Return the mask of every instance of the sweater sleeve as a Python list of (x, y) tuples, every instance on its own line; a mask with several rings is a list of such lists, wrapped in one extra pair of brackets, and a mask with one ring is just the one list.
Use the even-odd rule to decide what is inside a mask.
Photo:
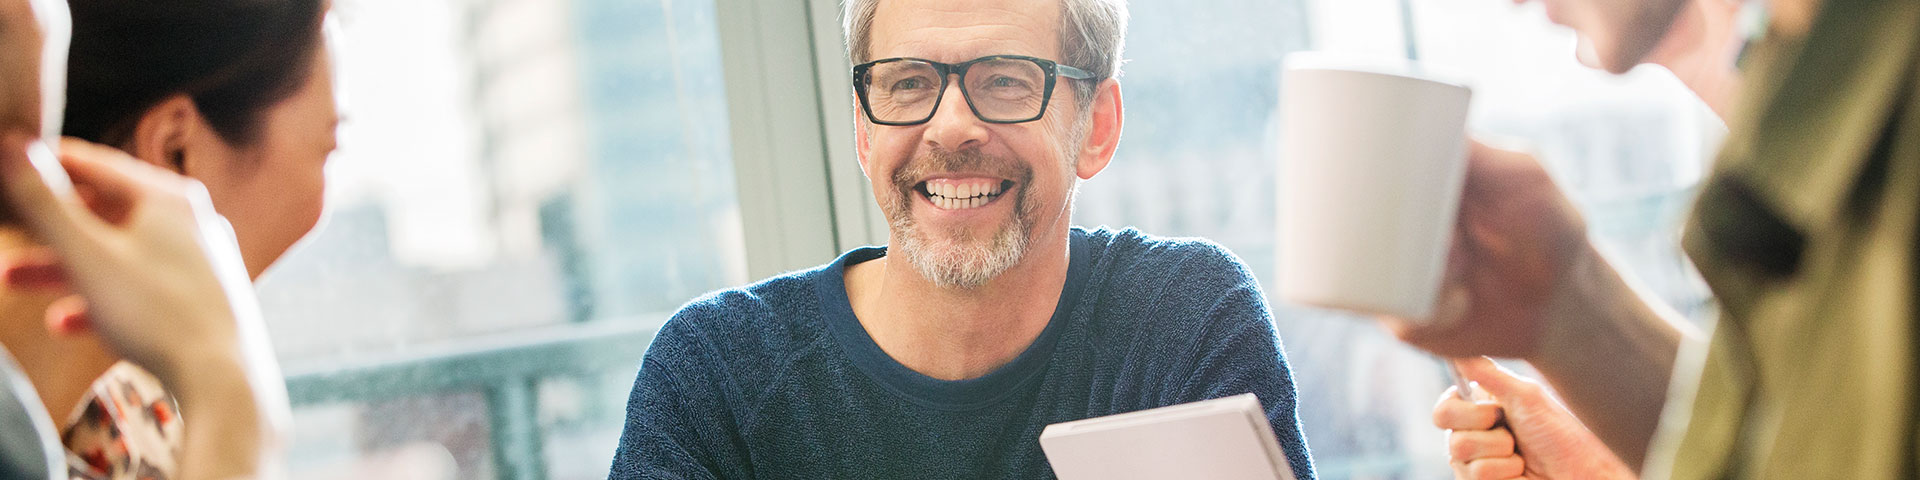
[(752, 474), (723, 390), (724, 380), (721, 364), (711, 363), (710, 349), (670, 322), (646, 353), (630, 396), (625, 424), (609, 476), (609, 480), (752, 478)]
[(1275, 329), (1270, 311), (1258, 286), (1250, 279), (1229, 290), (1207, 311), (1204, 332), (1194, 350), (1198, 356), (1194, 373), (1182, 389), (1185, 403), (1253, 392), (1259, 399), (1298, 480), (1312, 480), (1315, 474), (1305, 437), (1301, 430), (1296, 407), (1297, 395), (1288, 365)]

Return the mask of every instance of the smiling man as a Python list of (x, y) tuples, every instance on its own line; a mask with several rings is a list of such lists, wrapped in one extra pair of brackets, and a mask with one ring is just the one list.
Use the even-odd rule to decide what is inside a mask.
[(1205, 241), (1158, 238), (1134, 231), (1086, 230), (1069, 224), (1077, 185), (1107, 168), (1120, 137), (1123, 114), (1117, 73), (1128, 15), (1121, 0), (850, 0), (844, 13), (861, 124), (856, 127), (861, 165), (890, 224), (890, 246), (857, 249), (824, 266), (696, 299), (664, 326), (644, 359), (610, 478), (1044, 478), (1052, 475), (1037, 439), (1048, 424), (1247, 393), (1257, 394), (1298, 478), (1314, 478), (1296, 416), (1294, 387), (1262, 292), (1243, 264), (1223, 248)]

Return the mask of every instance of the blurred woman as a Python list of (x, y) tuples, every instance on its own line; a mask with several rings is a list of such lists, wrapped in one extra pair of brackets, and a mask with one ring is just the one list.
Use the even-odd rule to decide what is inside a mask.
[[(1525, 359), (1536, 368), (1566, 403), (1548, 405), (1543, 388), (1473, 361), (1466, 375), (1485, 384), (1505, 408), (1438, 408), (1436, 424), (1481, 433), (1484, 441), (1453, 441), (1454, 454), (1473, 478), (1610, 478), (1641, 470), (1654, 478), (1917, 478), (1915, 413), (1920, 411), (1920, 350), (1914, 343), (1920, 323), (1920, 214), (1920, 90), (1920, 2), (1874, 0), (1767, 0), (1766, 29), (1746, 56), (1729, 136), (1699, 194), (1682, 244), (1716, 295), (1719, 317), (1710, 335), (1691, 332), (1669, 308), (1646, 300), (1585, 240), (1585, 223), (1538, 165), (1522, 153), (1474, 150), (1442, 312), (1447, 314), (1421, 326), (1391, 318), (1387, 323), (1407, 342), (1445, 356), (1496, 355)], [(1617, 74), (1647, 60), (1693, 1), (1687, 0), (1544, 0), (1549, 19), (1579, 31), (1593, 63)], [(1590, 467), (1596, 439), (1633, 469), (1604, 477)]]
[[(1483, 388), (1475, 402), (1464, 399), (1451, 389), (1442, 395), (1433, 412), (1436, 426), (1449, 431), (1449, 450), (1456, 478), (1465, 480), (1517, 470), (1537, 478), (1575, 478), (1616, 479), (1632, 478), (1635, 473), (1587, 429), (1550, 390), (1531, 379), (1517, 376), (1483, 359), (1459, 360), (1460, 372)], [(1740, 84), (1736, 62), (1746, 40), (1737, 24), (1742, 4), (1741, 0), (1688, 0), (1671, 27), (1642, 62), (1667, 68), (1717, 115), (1724, 118), (1733, 111)], [(1593, 68), (1603, 68), (1592, 39), (1581, 39), (1581, 61)], [(1511, 426), (1498, 419), (1517, 418)], [(1484, 155), (1512, 155), (1488, 150)]]
[[(247, 275), (255, 278), (314, 227), (321, 212), (324, 162), (334, 147), (337, 122), (329, 55), (322, 29), (326, 0), (70, 0), (73, 33), (67, 71), (65, 134), (127, 151), (139, 161), (198, 180), (232, 228)], [(74, 479), (176, 478), (184, 421), (192, 422), (153, 377), (123, 360), (105, 336), (86, 325), (100, 301), (23, 287), (10, 280), (8, 290), (0, 291), (0, 343), (16, 357), (62, 432)], [(50, 254), (16, 230), (0, 230), (0, 252), (10, 252), (14, 264), (51, 263)]]

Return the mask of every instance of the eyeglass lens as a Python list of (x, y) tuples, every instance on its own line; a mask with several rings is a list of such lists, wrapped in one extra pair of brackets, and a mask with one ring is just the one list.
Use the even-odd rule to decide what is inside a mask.
[[(1030, 120), (1040, 115), (1045, 99), (1046, 74), (1036, 62), (1017, 59), (992, 59), (971, 65), (961, 77), (964, 94), (977, 114), (984, 120), (1006, 122)], [(885, 122), (913, 122), (929, 118), (940, 101), (944, 81), (938, 68), (926, 62), (906, 60), (874, 65), (869, 72), (868, 101), (877, 120)]]

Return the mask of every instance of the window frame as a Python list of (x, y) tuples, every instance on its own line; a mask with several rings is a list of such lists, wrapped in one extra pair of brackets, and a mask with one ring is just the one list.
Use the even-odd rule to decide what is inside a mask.
[(842, 39), (838, 0), (806, 0), (795, 2), (767, 2), (747, 0), (717, 0), (716, 4), (735, 168), (749, 278), (757, 279), (820, 265), (855, 247), (885, 243), (887, 230), (858, 161), (852, 130), (856, 127), (849, 62)]

